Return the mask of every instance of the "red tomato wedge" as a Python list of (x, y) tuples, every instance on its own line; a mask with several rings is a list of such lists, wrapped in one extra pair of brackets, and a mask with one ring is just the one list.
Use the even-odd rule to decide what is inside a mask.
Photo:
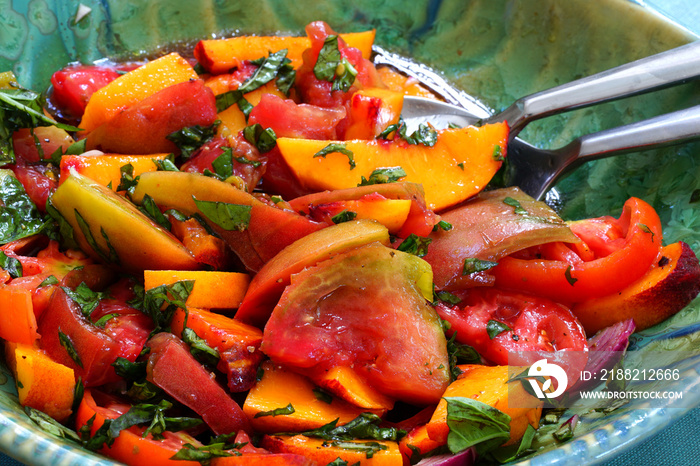
[(240, 407), (191, 354), (185, 344), (171, 333), (159, 333), (150, 339), (147, 345), (151, 350), (147, 366), (148, 380), (161, 388), (174, 398), (199, 414), (216, 435), (228, 434), (242, 430), (251, 431), (249, 421)]
[(448, 366), (445, 338), (438, 316), (425, 299), (425, 291), (432, 295), (430, 267), (422, 259), (378, 244), (370, 244), (337, 256), (292, 276), (291, 285), (287, 287), (265, 328), (261, 348), (274, 362), (309, 375), (338, 366), (352, 367), (379, 392), (411, 403), (428, 404), (439, 400), (449, 381)]

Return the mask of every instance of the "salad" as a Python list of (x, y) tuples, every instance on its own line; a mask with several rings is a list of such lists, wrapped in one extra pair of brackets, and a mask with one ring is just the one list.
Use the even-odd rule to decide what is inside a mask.
[[(69, 66), (54, 73), (45, 105), (38, 94), (20, 87), (10, 73), (0, 74), (2, 125), (0, 191), (2, 198), (0, 332), (21, 403), (32, 419), (82, 446), (128, 464), (397, 464), (482, 458), (503, 462), (528, 453), (545, 404), (510, 376), (509, 353), (533, 353), (545, 358), (568, 352), (584, 356), (566, 370), (572, 388), (591, 348), (624, 351), (630, 332), (655, 325), (682, 309), (700, 293), (700, 263), (690, 247), (681, 242), (664, 246), (660, 218), (645, 200), (629, 198), (619, 215), (568, 222), (515, 187), (498, 187), (498, 172), (507, 161), (508, 124), (437, 130), (426, 124), (410, 132), (400, 117), (404, 94), (435, 98), (416, 81), (370, 62), (374, 31), (339, 35), (323, 22), (307, 25), (305, 37), (245, 37), (199, 41), (190, 59), (175, 52), (143, 63)], [(574, 421), (561, 422), (573, 432)]]

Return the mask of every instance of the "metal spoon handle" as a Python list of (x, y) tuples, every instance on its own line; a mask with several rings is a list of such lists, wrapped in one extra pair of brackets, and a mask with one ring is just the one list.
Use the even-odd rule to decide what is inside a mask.
[(700, 138), (700, 105), (699, 105), (628, 125), (583, 136), (578, 139), (568, 146), (578, 145), (577, 163), (635, 150), (649, 149)]
[(491, 122), (508, 121), (511, 128), (511, 137), (515, 137), (529, 122), (547, 116), (668, 86), (700, 76), (700, 40), (686, 45), (565, 84), (518, 99), (511, 106), (486, 121)]

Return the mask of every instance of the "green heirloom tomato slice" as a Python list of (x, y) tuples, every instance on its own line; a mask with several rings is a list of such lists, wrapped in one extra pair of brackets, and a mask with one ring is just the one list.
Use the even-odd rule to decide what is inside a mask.
[(346, 252), (292, 276), (291, 283), (286, 289), (265, 328), (261, 349), (275, 362), (311, 376), (337, 366), (351, 367), (379, 392), (416, 405), (438, 402), (449, 382), (446, 342), (439, 318), (424, 296), (426, 284), (432, 284), (432, 271), (428, 264), (416, 256), (394, 250), (378, 243), (372, 243)]

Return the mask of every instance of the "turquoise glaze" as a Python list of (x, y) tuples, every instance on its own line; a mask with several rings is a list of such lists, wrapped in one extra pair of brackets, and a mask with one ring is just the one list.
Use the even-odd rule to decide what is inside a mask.
[[(0, 0), (0, 70), (14, 70), (23, 86), (44, 90), (52, 72), (72, 61), (90, 62), (102, 58), (126, 59), (153, 55), (187, 46), (198, 39), (248, 33), (267, 34), (282, 33), (303, 34), (304, 24), (321, 18), (342, 32), (377, 29), (377, 44), (443, 71), (448, 79), (495, 110), (501, 110), (518, 97), (697, 39), (694, 35), (637, 4), (626, 0), (432, 0), (409, 2), (396, 0), (274, 1), (175, 0), (149, 1), (124, 0)], [(638, 196), (653, 204), (662, 217), (666, 242), (686, 241), (700, 254), (700, 218), (697, 203), (691, 203), (691, 194), (700, 188), (700, 145), (689, 144), (669, 149), (599, 161), (584, 166), (555, 187), (562, 216), (571, 219), (608, 214), (617, 215), (628, 196)], [(545, 436), (538, 440), (539, 452), (519, 463), (533, 465), (577, 465), (605, 460), (653, 435), (686, 412), (669, 405), (649, 410), (643, 403), (632, 403), (608, 415), (584, 418), (573, 440), (560, 445)], [(543, 147), (558, 147), (581, 134), (637, 120), (698, 103), (700, 95), (696, 84), (687, 85), (546, 119), (529, 127), (522, 137)], [(26, 463), (53, 465), (107, 465), (113, 462), (40, 432), (19, 408), (12, 378), (4, 366), (0, 368), (0, 450)], [(635, 335), (632, 347), (638, 351), (692, 349), (700, 348), (700, 300), (663, 324)], [(691, 406), (700, 406), (700, 365), (697, 361), (682, 361), (683, 377), (667, 388), (684, 391), (684, 398)], [(80, 2), (91, 10), (81, 21), (75, 21)]]

